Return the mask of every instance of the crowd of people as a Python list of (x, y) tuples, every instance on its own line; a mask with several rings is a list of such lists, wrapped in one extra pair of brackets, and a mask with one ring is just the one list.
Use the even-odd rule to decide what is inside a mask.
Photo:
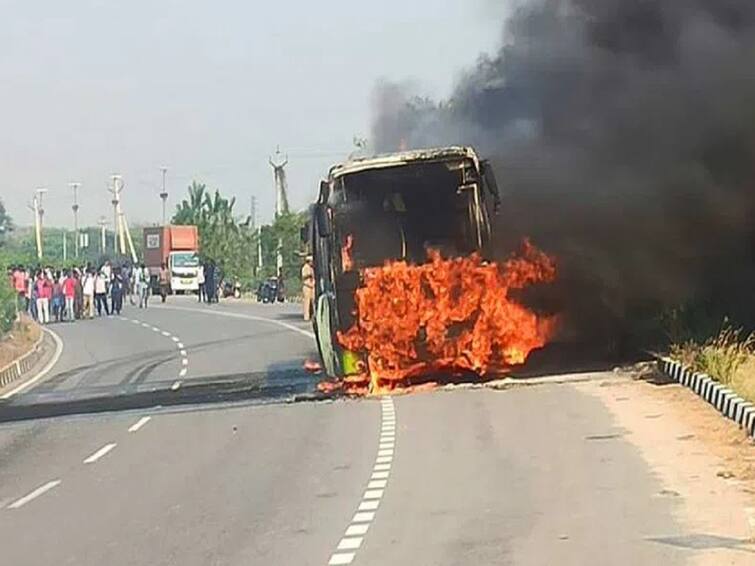
[(90, 264), (70, 269), (56, 270), (49, 266), (42, 268), (29, 268), (19, 265), (9, 269), (10, 282), (18, 297), (18, 308), (42, 324), (53, 322), (70, 322), (102, 316), (121, 315), (125, 296), (132, 305), (147, 309), (150, 292), (150, 272), (144, 265), (130, 266), (113, 266), (110, 262), (106, 262), (98, 268)]

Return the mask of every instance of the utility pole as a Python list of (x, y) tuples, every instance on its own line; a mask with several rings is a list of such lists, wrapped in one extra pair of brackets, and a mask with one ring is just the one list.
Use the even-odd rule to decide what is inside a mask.
[(272, 156), (269, 159), (269, 165), (273, 168), (274, 178), (274, 183), (276, 198), (276, 209), (275, 211), (276, 217), (285, 214), (289, 213), (289, 207), (287, 193), (288, 189), (285, 168), (288, 163), (288, 155), (282, 156), (279, 145), (276, 149), (275, 161)]
[(74, 225), (75, 247), (75, 257), (79, 258), (80, 238), (78, 224), (78, 212), (79, 208), (77, 196), (78, 194), (78, 189), (81, 185), (81, 183), (76, 182), (72, 182), (68, 184), (73, 189), (73, 203), (72, 207), (74, 218)]
[[(251, 197), (250, 224), (250, 230), (253, 235), (256, 231), (256, 198), (253, 194)], [(256, 262), (252, 261), (252, 277), (255, 277), (257, 271)], [(257, 252), (259, 254), (259, 243), (258, 241)]]
[(124, 236), (122, 232), (122, 226), (120, 220), (120, 193), (123, 189), (122, 176), (113, 174), (111, 178), (113, 185), (110, 191), (113, 195), (112, 201), (114, 213), (114, 257), (117, 256), (120, 248), (121, 254), (125, 254), (125, 245)]
[(43, 219), (44, 215), (43, 196), (48, 190), (44, 188), (37, 188), (34, 203), (36, 222), (35, 220), (36, 235), (38, 258), (42, 260), (43, 254)]
[(106, 231), (107, 221), (104, 216), (99, 219), (98, 224), (101, 230), (101, 254), (104, 255), (106, 251)]
[(166, 207), (168, 195), (166, 188), (166, 175), (168, 168), (164, 166), (160, 169), (162, 173), (162, 190), (159, 196), (162, 201), (162, 225), (165, 226), (166, 224)]
[(65, 227), (62, 231), (62, 247), (63, 261), (66, 262), (67, 260), (67, 233), (65, 229)]
[(35, 237), (35, 242), (37, 254), (37, 258), (41, 260), (41, 241), (39, 227), (39, 209), (38, 198), (35, 193), (32, 199), (32, 204), (28, 205), (28, 208), (32, 211), (34, 215)]

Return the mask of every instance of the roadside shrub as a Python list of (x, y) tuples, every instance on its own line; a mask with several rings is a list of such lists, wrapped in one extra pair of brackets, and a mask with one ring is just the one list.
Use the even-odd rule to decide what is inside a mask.
[(0, 336), (11, 330), (16, 318), (16, 302), (17, 298), (9, 283), (8, 279), (3, 274), (0, 277)]
[(702, 343), (690, 340), (680, 344), (674, 344), (671, 348), (671, 353), (673, 357), (696, 371), (704, 373), (724, 384), (730, 384), (740, 368), (746, 363), (755, 352), (755, 334), (751, 333), (745, 336), (742, 329), (734, 328), (728, 320), (724, 320), (719, 332)]

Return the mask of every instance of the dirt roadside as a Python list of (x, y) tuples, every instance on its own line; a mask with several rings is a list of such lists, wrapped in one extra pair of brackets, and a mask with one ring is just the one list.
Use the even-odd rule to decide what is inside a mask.
[(690, 565), (755, 565), (755, 445), (739, 428), (691, 391), (677, 384), (657, 384), (635, 379), (578, 383), (574, 386), (584, 393), (598, 397), (615, 416), (618, 425), (626, 431), (625, 439), (636, 446), (665, 488), (657, 496), (679, 498), (678, 519), (692, 535), (672, 540), (667, 543), (690, 549)]
[(41, 333), (41, 328), (27, 317), (24, 314), (13, 330), (4, 337), (0, 339), (0, 370), (4, 367), (30, 351), (34, 345), (39, 340)]

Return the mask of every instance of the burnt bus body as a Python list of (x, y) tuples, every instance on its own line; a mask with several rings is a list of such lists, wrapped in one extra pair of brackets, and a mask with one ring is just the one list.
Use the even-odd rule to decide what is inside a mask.
[(324, 369), (330, 377), (342, 377), (357, 372), (355, 354), (344, 350), (338, 343), (337, 332), (348, 330), (355, 322), (355, 290), (360, 286), (360, 269), (384, 265), (385, 261), (402, 260), (416, 264), (426, 262), (428, 249), (438, 249), (444, 257), (466, 256), (476, 252), (487, 258), (491, 234), (491, 215), (497, 211), (501, 200), (491, 166), (479, 159), (471, 147), (447, 147), (356, 159), (331, 167), (327, 180), (322, 182), (318, 199), (312, 209), (309, 238), (314, 261), (315, 289), (313, 325)]

